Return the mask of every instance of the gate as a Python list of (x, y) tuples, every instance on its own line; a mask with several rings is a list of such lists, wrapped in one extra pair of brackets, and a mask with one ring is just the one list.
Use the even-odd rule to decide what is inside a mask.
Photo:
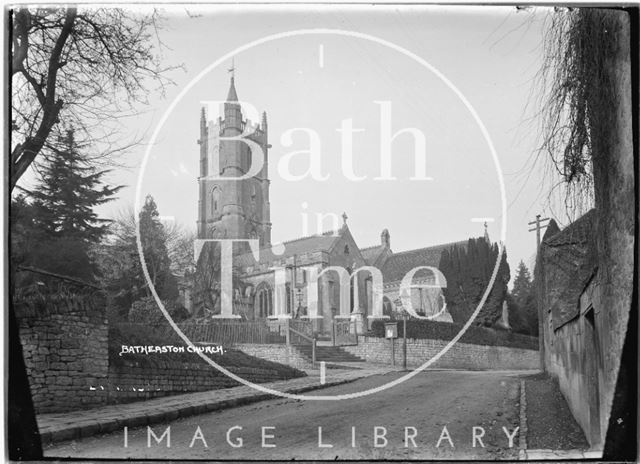
[(352, 320), (343, 320), (333, 319), (333, 332), (334, 346), (345, 346), (356, 345), (358, 344), (357, 337), (357, 330), (356, 321)]

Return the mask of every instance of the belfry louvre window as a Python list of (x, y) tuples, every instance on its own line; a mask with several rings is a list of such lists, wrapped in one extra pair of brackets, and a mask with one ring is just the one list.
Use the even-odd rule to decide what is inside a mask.
[(216, 213), (218, 211), (220, 198), (220, 190), (216, 187), (212, 190), (211, 197), (211, 211), (212, 213)]

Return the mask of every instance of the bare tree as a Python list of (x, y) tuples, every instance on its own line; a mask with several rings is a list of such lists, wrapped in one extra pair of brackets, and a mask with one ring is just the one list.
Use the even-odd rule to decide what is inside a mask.
[(20, 178), (39, 157), (49, 155), (48, 149), (57, 143), (57, 135), (63, 128), (73, 126), (80, 142), (91, 142), (104, 145), (98, 156), (104, 156), (121, 151), (132, 143), (116, 144), (115, 140), (121, 129), (123, 118), (135, 114), (139, 104), (145, 104), (154, 84), (161, 92), (167, 83), (166, 72), (170, 67), (162, 67), (159, 52), (161, 43), (157, 34), (159, 18), (155, 10), (147, 14), (139, 14), (117, 8), (23, 8), (12, 11), (12, 60), (11, 64), (12, 88), (12, 132), (10, 185), (12, 190)]
[[(11, 119), (10, 190), (14, 189), (22, 175), (41, 158), (54, 155), (54, 149), (65, 128), (73, 127), (79, 144), (90, 142), (100, 157), (107, 157), (126, 148), (117, 135), (123, 118), (136, 113), (139, 104), (146, 103), (150, 89), (154, 84), (162, 91), (168, 81), (156, 45), (162, 45), (157, 38), (158, 14), (154, 11), (149, 14), (137, 14), (117, 8), (62, 8), (22, 7), (11, 12)], [(10, 303), (9, 320), (9, 369), (12, 375), (9, 385), (9, 459), (41, 459), (42, 451), (19, 335), (19, 328), (14, 307)], [(11, 282), (15, 281), (15, 263), (11, 263)]]
[[(190, 229), (175, 221), (163, 222), (163, 233), (171, 263), (171, 269), (173, 274), (182, 275), (186, 272), (194, 272), (196, 264), (194, 257), (194, 243), (196, 236), (195, 231)], [(120, 211), (114, 221), (111, 231), (111, 235), (110, 239), (122, 242), (131, 241), (136, 235), (136, 222), (135, 213), (133, 207), (127, 207)]]

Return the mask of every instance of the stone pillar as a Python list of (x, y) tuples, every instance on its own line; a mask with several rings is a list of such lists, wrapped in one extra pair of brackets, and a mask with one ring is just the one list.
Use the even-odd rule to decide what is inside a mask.
[(364, 315), (362, 311), (358, 310), (351, 313), (351, 319), (353, 322), (350, 327), (350, 332), (352, 333), (363, 334), (365, 330), (364, 329)]
[(332, 311), (331, 313), (332, 301), (331, 293), (332, 287), (332, 283), (330, 280), (323, 276), (321, 281), (319, 281), (321, 286), (321, 301), (319, 315), (323, 316), (320, 320), (322, 321), (321, 326), (319, 330), (325, 331), (326, 329), (331, 327)]
[(286, 271), (282, 268), (276, 268), (274, 275), (275, 284), (274, 287), (274, 317), (282, 319), (282, 318), (291, 317), (286, 312), (287, 295), (286, 280)]

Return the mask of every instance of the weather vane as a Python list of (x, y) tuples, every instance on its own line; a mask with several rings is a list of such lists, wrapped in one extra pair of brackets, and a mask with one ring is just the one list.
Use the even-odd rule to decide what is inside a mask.
[(228, 73), (229, 71), (234, 79), (235, 76), (235, 65), (234, 58), (232, 58), (232, 63), (231, 68), (228, 69)]

